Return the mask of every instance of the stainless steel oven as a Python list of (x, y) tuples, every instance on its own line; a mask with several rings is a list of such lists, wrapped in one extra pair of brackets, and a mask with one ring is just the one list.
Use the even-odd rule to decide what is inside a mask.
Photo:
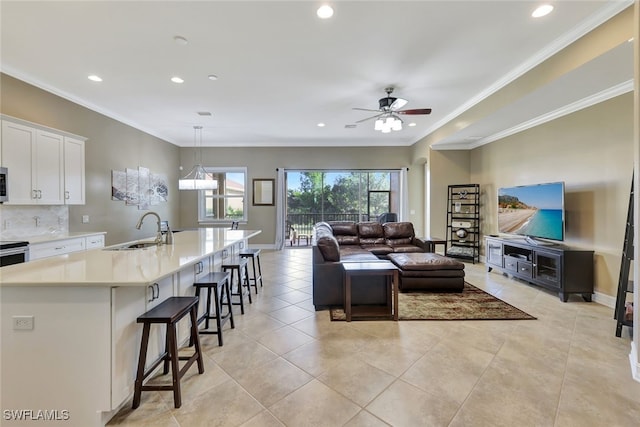
[(0, 203), (7, 202), (8, 200), (8, 172), (7, 168), (3, 167), (0, 167)]
[(0, 267), (21, 263), (25, 262), (29, 260), (29, 242), (25, 241), (0, 241)]

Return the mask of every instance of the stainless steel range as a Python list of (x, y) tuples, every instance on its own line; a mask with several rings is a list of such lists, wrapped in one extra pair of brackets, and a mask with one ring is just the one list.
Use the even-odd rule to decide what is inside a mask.
[(25, 262), (29, 260), (29, 241), (0, 241), (0, 267)]

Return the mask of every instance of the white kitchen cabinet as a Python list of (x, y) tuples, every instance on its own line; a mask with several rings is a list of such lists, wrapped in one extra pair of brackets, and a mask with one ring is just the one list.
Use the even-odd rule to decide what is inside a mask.
[[(195, 296), (195, 290), (194, 283), (211, 271), (212, 257), (210, 256), (204, 258), (195, 264), (194, 264), (192, 268), (186, 268), (177, 273), (177, 296)], [(190, 336), (190, 322), (181, 322), (178, 326), (178, 341), (180, 342), (186, 339)], [(201, 292), (198, 308), (198, 318), (200, 318), (204, 313), (206, 309), (206, 292)]]
[(32, 192), (34, 186), (32, 182), (32, 151), (35, 145), (36, 131), (34, 128), (2, 120), (2, 156), (3, 166), (8, 167), (8, 180), (7, 184), (9, 200), (6, 204), (34, 204), (38, 201), (33, 196), (38, 193)]
[(64, 186), (63, 179), (64, 157), (64, 137), (58, 134), (40, 130), (36, 130), (36, 148), (32, 152), (32, 197), (37, 204), (54, 205), (64, 204)]
[(61, 238), (40, 242), (34, 242), (29, 244), (29, 260), (31, 261), (39, 259), (91, 249), (104, 247), (104, 234), (97, 234), (88, 236)]
[(84, 139), (76, 136), (18, 119), (2, 115), (2, 134), (0, 151), (3, 165), (8, 168), (8, 188), (9, 200), (6, 204), (17, 205), (39, 205), (84, 204)]
[(87, 250), (97, 248), (103, 248), (105, 245), (105, 237), (102, 233), (98, 235), (88, 236), (85, 239), (85, 249)]
[(64, 141), (64, 202), (68, 205), (85, 205), (85, 141), (65, 136)]
[(29, 245), (29, 258), (31, 261), (44, 258), (85, 250), (86, 239), (83, 237), (82, 237), (50, 241), (39, 243), (33, 243)]

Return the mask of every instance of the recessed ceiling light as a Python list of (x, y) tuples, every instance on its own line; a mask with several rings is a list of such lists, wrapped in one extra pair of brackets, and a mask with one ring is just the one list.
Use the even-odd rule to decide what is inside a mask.
[(410, 127), (415, 127), (417, 124), (414, 122), (412, 122), (407, 125)]
[(326, 126), (325, 123), (321, 122), (316, 125), (319, 127), (324, 127)]
[(322, 19), (327, 19), (333, 16), (334, 11), (333, 10), (331, 6), (328, 5), (324, 5), (317, 9), (317, 16)]
[(88, 79), (95, 82), (102, 82), (103, 80), (103, 79), (96, 75), (90, 75), (89, 74)]
[(188, 44), (188, 40), (184, 37), (180, 36), (174, 36), (174, 38), (173, 39), (175, 43), (180, 45), (184, 45)]
[(547, 4), (543, 5), (542, 5), (535, 9), (531, 15), (532, 17), (536, 18), (545, 16), (549, 14), (555, 8), (551, 5)]
[(218, 76), (214, 75), (215, 74), (211, 74), (207, 76), (209, 80), (210, 80), (214, 81), (218, 79)]
[(171, 81), (175, 83), (183, 83), (184, 81), (183, 79), (177, 76), (175, 76), (171, 78)]

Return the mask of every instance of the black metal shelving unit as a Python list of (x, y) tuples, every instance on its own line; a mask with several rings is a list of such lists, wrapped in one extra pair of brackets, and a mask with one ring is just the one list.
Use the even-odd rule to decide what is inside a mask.
[(632, 181), (625, 232), (622, 254), (617, 296), (614, 317), (617, 321), (616, 330), (616, 336), (621, 338), (622, 332), (622, 326), (633, 328), (633, 319), (628, 318), (626, 313), (628, 296), (633, 292), (633, 281), (629, 280), (630, 268), (633, 262), (634, 252), (633, 231), (634, 233), (633, 213), (634, 189)]
[(446, 241), (445, 254), (449, 257), (479, 262), (480, 242), (480, 188), (479, 184), (458, 184), (448, 186), (447, 221)]

